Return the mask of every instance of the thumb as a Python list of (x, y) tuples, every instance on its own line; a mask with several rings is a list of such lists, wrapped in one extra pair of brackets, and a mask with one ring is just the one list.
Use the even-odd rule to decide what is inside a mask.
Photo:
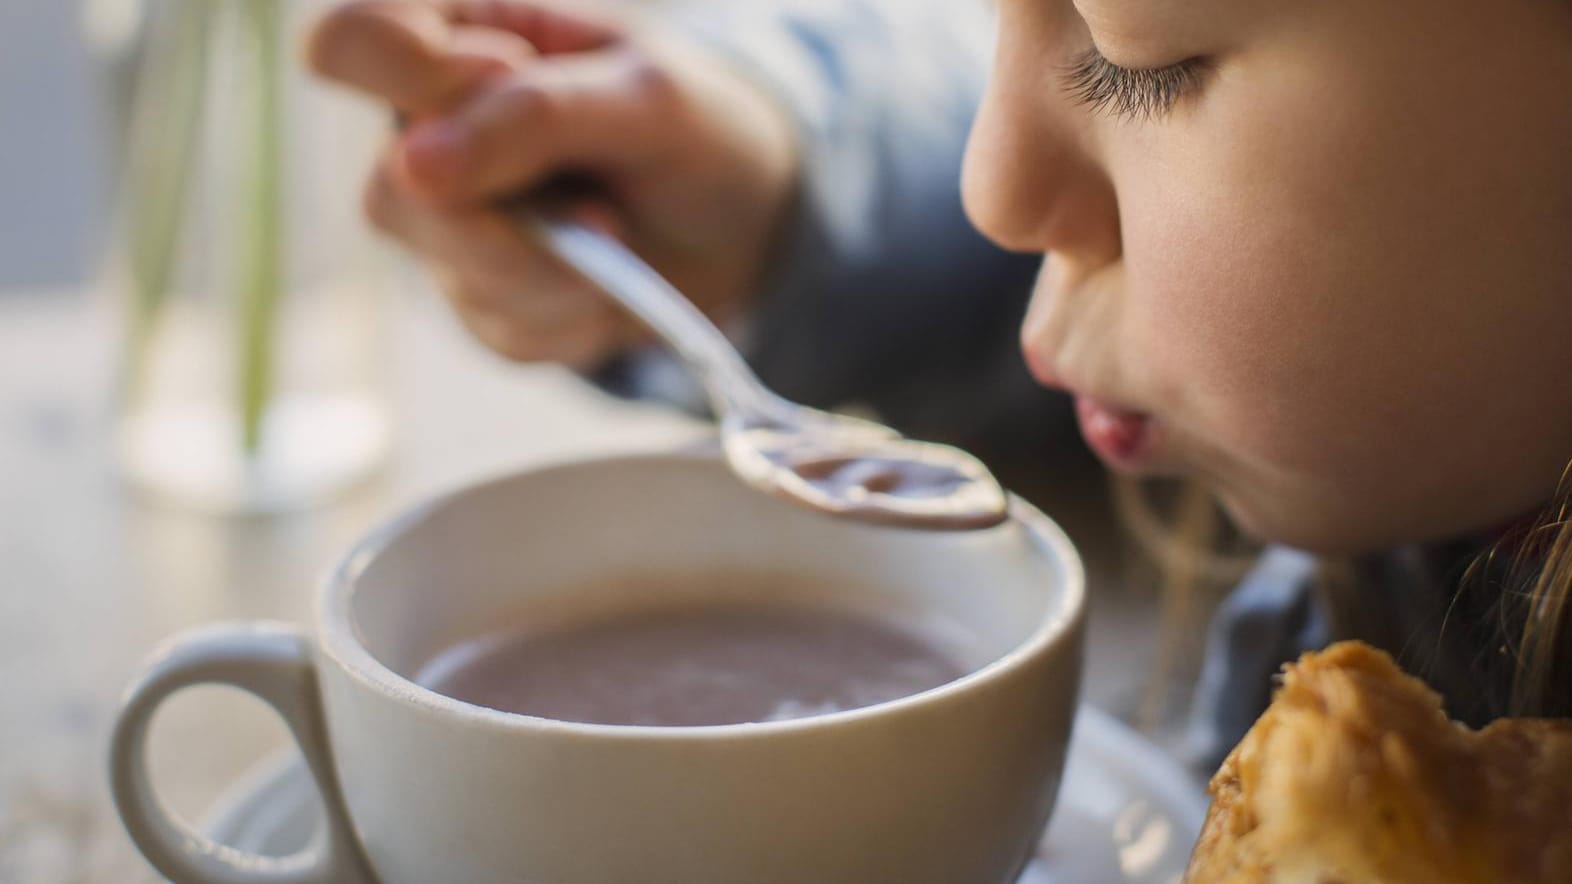
[(425, 122), (409, 131), (402, 144), (403, 167), (409, 184), (420, 194), (440, 202), (490, 201), (529, 189), (559, 171), (612, 172), (632, 166), (659, 162), (663, 150), (681, 136), (680, 103), (669, 74), (640, 51), (625, 46), (611, 49), (542, 59), (507, 77), (496, 80), (451, 116)]
[(456, 23), (495, 28), (512, 32), (528, 41), (541, 55), (548, 55), (587, 51), (602, 48), (623, 39), (623, 31), (612, 20), (576, 9), (570, 10), (538, 2), (523, 0), (451, 0), (447, 7), (447, 16)]
[(314, 24), (305, 43), (306, 62), (317, 74), (384, 100), (403, 113), (417, 116), (439, 113), (457, 103), (489, 79), (526, 65), (537, 52), (527, 40), (506, 30), (452, 23), (437, 9), (421, 3), (398, 0), (353, 0), (336, 5)]

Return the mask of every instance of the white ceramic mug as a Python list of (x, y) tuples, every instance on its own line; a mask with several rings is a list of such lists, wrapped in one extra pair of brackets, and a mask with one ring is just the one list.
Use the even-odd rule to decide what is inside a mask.
[[(219, 625), (179, 637), (157, 655), (126, 697), (111, 747), (112, 788), (123, 821), (148, 860), (174, 881), (204, 884), (466, 884), (470, 882), (577, 884), (1008, 884), (1019, 874), (1042, 834), (1054, 801), (1076, 704), (1084, 615), (1084, 579), (1075, 550), (1053, 522), (1017, 499), (1009, 522), (985, 531), (941, 533), (866, 526), (830, 519), (746, 489), (713, 454), (682, 453), (606, 458), (552, 466), (466, 489), (394, 520), (357, 545), (328, 578), (316, 610), (316, 636), (280, 624)], [(787, 721), (671, 728), (570, 723), (480, 708), (431, 692), (410, 679), (437, 651), (520, 619), (541, 622), (675, 603), (684, 575), (789, 575), (792, 580), (735, 581), (735, 594), (789, 591), (796, 602), (871, 611), (921, 624), (973, 672), (947, 685), (871, 707)], [(237, 686), (271, 703), (286, 720), (324, 798), (330, 824), (326, 841), (286, 861), (252, 856), (218, 845), (170, 816), (154, 796), (145, 765), (145, 735), (153, 711), (174, 690), (204, 682)]]

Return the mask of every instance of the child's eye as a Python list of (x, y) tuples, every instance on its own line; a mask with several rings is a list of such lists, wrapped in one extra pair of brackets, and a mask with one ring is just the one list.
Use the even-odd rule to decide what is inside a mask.
[(1129, 69), (1113, 64), (1094, 48), (1081, 55), (1063, 74), (1064, 89), (1077, 101), (1093, 109), (1132, 119), (1150, 119), (1169, 113), (1179, 101), (1199, 85), (1208, 67), (1206, 59), (1195, 57), (1166, 67), (1149, 69)]

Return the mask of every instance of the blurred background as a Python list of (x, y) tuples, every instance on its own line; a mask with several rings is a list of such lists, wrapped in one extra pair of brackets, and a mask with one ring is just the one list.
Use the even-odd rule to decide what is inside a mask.
[(38, 0), (9, 0), (0, 10), (0, 124), (5, 135), (0, 140), (0, 279), (0, 291), (78, 284), (91, 272), (106, 229), (104, 222), (109, 203), (108, 145), (90, 61), (90, 49), (82, 29), (82, 14), (75, 4)]
[[(191, 625), (226, 619), (304, 620), (318, 576), (352, 539), (402, 506), (480, 477), (571, 454), (683, 443), (702, 435), (701, 425), (663, 409), (614, 401), (555, 368), (509, 366), (472, 343), (416, 272), (374, 241), (358, 218), (357, 190), (383, 119), (372, 109), (307, 83), (293, 66), (298, 29), (323, 2), (285, 2), (280, 54), (287, 206), (275, 234), (291, 257), (284, 301), (271, 306), (278, 351), (269, 405), (295, 418), (272, 422), (256, 462), (246, 465), (233, 414), (212, 415), (250, 371), (234, 332), (247, 324), (242, 278), (248, 244), (267, 237), (251, 225), (246, 89), (258, 56), (231, 24), (218, 28), (203, 130), (186, 134), (208, 157), (181, 163), (186, 234), (166, 254), (170, 287), (156, 334), (140, 341), (134, 252), (158, 252), (166, 216), (156, 159), (177, 155), (180, 95), (168, 69), (146, 68), (147, 47), (164, 40), (161, 61), (179, 57), (179, 35), (151, 28), (137, 0), (6, 0), (0, 4), (0, 882), (7, 884), (135, 884), (160, 880), (134, 850), (109, 805), (105, 752), (118, 695), (161, 640)], [(151, 755), (166, 800), (194, 821), (249, 767), (288, 742), (281, 724), (256, 701), (213, 687), (176, 698), (155, 724)]]
[[(0, 883), (154, 882), (112, 815), (105, 782), (105, 745), (118, 694), (159, 641), (183, 628), (219, 619), (303, 619), (318, 576), (356, 535), (402, 506), (473, 479), (566, 455), (676, 445), (704, 438), (705, 426), (663, 408), (612, 399), (557, 368), (503, 364), (467, 338), (418, 272), (375, 242), (358, 219), (358, 184), (384, 122), (374, 110), (307, 83), (291, 63), (300, 25), (324, 2), (285, 0), (280, 21), (211, 30), (212, 43), (193, 48), (191, 33), (157, 25), (140, 0), (3, 0), (0, 4)], [(1087, 552), (1095, 596), (1086, 699), (1162, 737), (1175, 723), (1185, 669), (1168, 667), (1154, 694), (1153, 663), (1159, 653), (1155, 580), (1111, 516), (1099, 471), (1080, 463), (1030, 491)], [(282, 726), (251, 699), (200, 688), (179, 696), (156, 723), (152, 751), (155, 775), (175, 809), (196, 820), (238, 773), (286, 742)], [(282, 300), (273, 303), (245, 283), (277, 253), (290, 254)], [(182, 92), (183, 61), (210, 57), (208, 93)], [(264, 429), (253, 417), (267, 408), (276, 416)], [(256, 42), (272, 26), (279, 45)]]

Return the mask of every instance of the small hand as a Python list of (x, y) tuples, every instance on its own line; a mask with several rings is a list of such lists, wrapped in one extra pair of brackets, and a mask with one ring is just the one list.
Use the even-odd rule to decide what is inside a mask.
[(645, 334), (638, 324), (518, 230), (498, 206), (568, 173), (593, 179), (597, 197), (576, 200), (566, 211), (622, 240), (714, 317), (736, 310), (756, 282), (790, 199), (797, 168), (796, 147), (787, 118), (762, 93), (720, 61), (651, 27), (572, 13), (531, 2), (450, 2), (437, 5), (395, 0), (356, 0), (333, 9), (316, 25), (308, 45), (309, 62), (318, 73), (387, 102), (409, 125), (391, 138), (368, 182), (365, 207), (372, 222), (429, 264), (464, 322), (484, 343), (512, 359), (558, 361), (581, 369), (593, 366)]

